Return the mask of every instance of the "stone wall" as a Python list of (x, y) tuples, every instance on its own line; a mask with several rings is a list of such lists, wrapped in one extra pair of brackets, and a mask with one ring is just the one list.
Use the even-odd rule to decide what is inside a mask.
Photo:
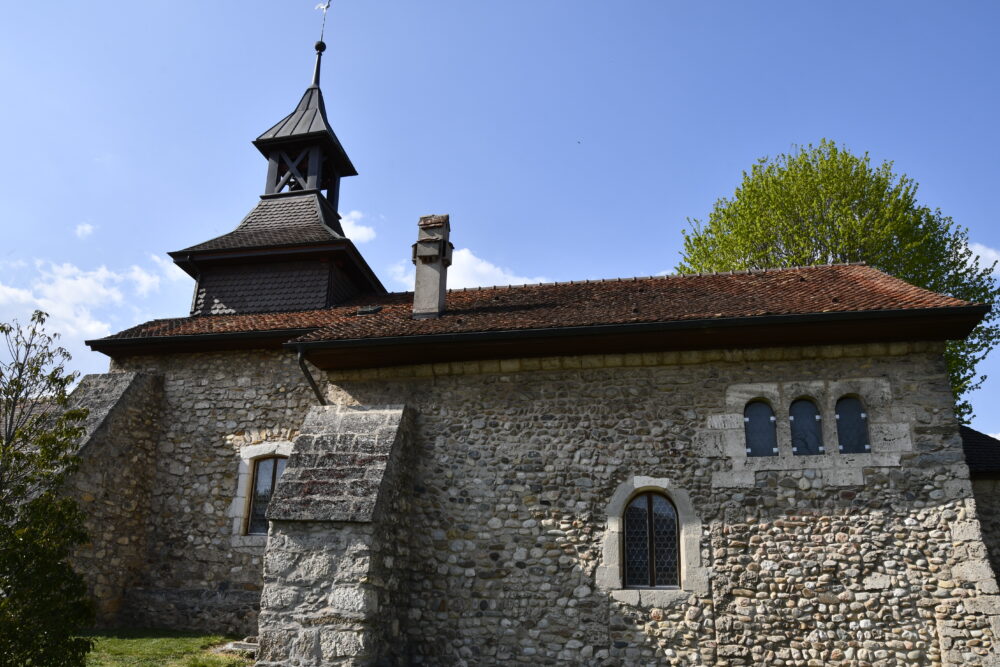
[(989, 557), (994, 573), (1000, 572), (1000, 477), (984, 477), (975, 479), (972, 482), (977, 511), (977, 517), (981, 524), (983, 536), (989, 553)]
[[(330, 399), (341, 405), (408, 404), (419, 413), (411, 474), (400, 495), (409, 503), (394, 544), (393, 567), (402, 581), (402, 599), (383, 613), (395, 615), (407, 640), (397, 651), (397, 664), (626, 664), (829, 665), (996, 664), (997, 584), (987, 564), (939, 347), (935, 343), (623, 355), (455, 363), (330, 374)], [(627, 591), (602, 588), (596, 574), (610, 548), (607, 509), (617, 489), (642, 475), (662, 481), (666, 495), (685, 493), (699, 520), (681, 527), (695, 532), (699, 565), (707, 571), (708, 586), (676, 591)], [(748, 461), (740, 434), (741, 401), (759, 394), (773, 398), (779, 419), (780, 456)], [(824, 412), (827, 455), (792, 457), (785, 432), (788, 402), (801, 395), (813, 395)], [(830, 404), (847, 389), (859, 393), (870, 413), (871, 454), (842, 455), (837, 450)]]
[(147, 543), (147, 525), (154, 451), (159, 429), (159, 409), (163, 383), (158, 376), (123, 373), (85, 376), (71, 396), (71, 405), (89, 410), (79, 450), (80, 467), (67, 481), (67, 492), (77, 499), (84, 514), (89, 543), (76, 551), (73, 558), (74, 567), (84, 575), (90, 591), (96, 602), (98, 623), (103, 626), (114, 625), (121, 621), (120, 614), (126, 591), (138, 583), (145, 565)]
[(127, 596), (125, 613), (134, 625), (256, 635), (256, 620), (262, 582), (263, 538), (234, 532), (233, 501), (241, 492), (241, 453), (249, 445), (294, 439), (307, 411), (316, 401), (292, 355), (281, 351), (252, 350), (243, 352), (180, 354), (120, 358), (112, 364), (112, 371), (142, 371), (163, 377), (162, 426), (155, 444), (155, 456), (145, 530), (148, 537), (143, 575)]

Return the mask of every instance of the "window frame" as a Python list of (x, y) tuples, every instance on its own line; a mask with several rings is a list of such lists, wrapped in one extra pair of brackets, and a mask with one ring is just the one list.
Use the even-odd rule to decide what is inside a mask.
[(250, 476), (250, 485), (246, 493), (247, 503), (242, 534), (246, 536), (266, 536), (268, 531), (258, 532), (250, 532), (250, 528), (253, 517), (260, 464), (266, 461), (275, 461), (271, 475), (271, 490), (268, 499), (268, 504), (275, 493), (274, 492), (279, 477), (277, 461), (282, 460), (287, 462), (288, 456), (276, 452), (252, 459), (250, 463), (252, 472)]
[[(834, 411), (838, 446), (838, 450), (841, 454), (850, 456), (861, 454), (868, 454), (872, 452), (871, 443), (871, 435), (869, 425), (869, 412), (864, 400), (859, 395), (852, 393), (841, 395), (834, 403)], [(841, 437), (840, 405), (843, 400), (856, 400), (860, 408), (859, 415), (865, 438), (863, 451), (845, 451)]]
[[(702, 561), (702, 541), (705, 537), (701, 519), (688, 492), (674, 480), (643, 475), (633, 475), (625, 478), (615, 489), (604, 508), (605, 528), (601, 543), (601, 558), (597, 566), (594, 577), (597, 588), (606, 592), (616, 601), (635, 606), (660, 607), (681, 603), (693, 593), (703, 597), (710, 594), (710, 569)], [(622, 578), (623, 514), (630, 499), (642, 491), (656, 491), (665, 495), (672, 503), (678, 514), (680, 538), (679, 548), (681, 581), (679, 588), (624, 588)]]
[[(815, 456), (827, 454), (824, 443), (823, 424), (822, 411), (817, 401), (810, 396), (801, 396), (796, 398), (789, 403), (788, 413), (790, 442), (793, 456)], [(795, 444), (795, 437), (796, 433), (795, 418), (793, 414), (793, 406), (800, 402), (804, 402), (812, 405), (815, 410), (814, 420), (816, 432), (818, 433), (818, 443), (816, 452), (799, 452)]]
[[(621, 579), (623, 588), (627, 590), (676, 590), (681, 588), (680, 584), (683, 580), (681, 545), (681, 521), (678, 509), (674, 502), (664, 493), (658, 490), (644, 489), (633, 494), (626, 503), (621, 517), (622, 521), (621, 541), (622, 564)], [(654, 529), (653, 502), (654, 496), (658, 496), (668, 503), (674, 514), (674, 540), (673, 547), (677, 564), (677, 584), (656, 585), (656, 555)], [(628, 562), (626, 546), (628, 537), (628, 525), (625, 517), (625, 513), (635, 500), (641, 497), (646, 497), (646, 537), (648, 579), (652, 583), (648, 585), (627, 585)]]
[[(775, 457), (779, 455), (778, 432), (777, 414), (771, 402), (765, 398), (759, 397), (747, 401), (744, 407), (743, 413), (744, 435), (746, 454), (748, 458), (760, 458)], [(751, 444), (751, 439), (746, 426), (750, 423), (750, 418), (746, 413), (754, 404), (760, 404), (766, 407), (769, 412), (769, 419), (773, 432), (773, 446), (770, 453), (764, 454), (754, 454)]]

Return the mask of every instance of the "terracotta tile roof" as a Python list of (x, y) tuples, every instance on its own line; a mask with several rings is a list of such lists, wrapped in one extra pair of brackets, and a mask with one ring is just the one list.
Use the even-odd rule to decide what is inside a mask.
[[(832, 265), (733, 273), (654, 277), (456, 290), (448, 291), (445, 314), (438, 319), (412, 320), (412, 292), (361, 297), (335, 308), (293, 312), (192, 317), (152, 321), (110, 336), (101, 341), (311, 329), (295, 341), (304, 342), (514, 330), (530, 330), (605, 325), (738, 319), (772, 315), (801, 315), (958, 308), (970, 303), (921, 289), (865, 265)], [(375, 314), (358, 314), (359, 306), (381, 305)]]
[(240, 250), (297, 245), (328, 243), (344, 239), (336, 213), (324, 198), (313, 192), (305, 194), (262, 199), (234, 231), (188, 248), (170, 253), (171, 256), (181, 256), (191, 253), (201, 253), (211, 251)]

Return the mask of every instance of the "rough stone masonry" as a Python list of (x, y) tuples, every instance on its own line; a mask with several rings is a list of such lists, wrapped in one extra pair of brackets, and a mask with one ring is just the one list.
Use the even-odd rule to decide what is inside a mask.
[[(120, 359), (115, 369), (160, 377), (163, 388), (145, 533), (145, 567), (140, 573), (143, 622), (172, 625), (185, 612), (206, 626), (247, 628), (244, 599), (263, 586), (260, 620), (263, 664), (312, 665), (666, 664), (681, 665), (995, 665), (1000, 606), (960, 445), (939, 343), (902, 343), (715, 351), (595, 355), (449, 363), (330, 373), (324, 388), (331, 407), (315, 408), (290, 355), (276, 353), (182, 354)], [(676, 501), (681, 519), (682, 586), (673, 590), (629, 590), (605, 575), (616, 554), (616, 499), (652, 484)], [(237, 493), (241, 447), (293, 440), (289, 469), (277, 488), (267, 545), (235, 547), (229, 505)], [(845, 455), (836, 450), (835, 419), (823, 420), (826, 455), (792, 456), (785, 409), (798, 396), (813, 397), (826, 417), (844, 394), (859, 395), (868, 409), (871, 453)], [(742, 428), (742, 405), (755, 396), (769, 399), (778, 414), (779, 456), (747, 459)], [(190, 533), (182, 560), (164, 535)]]

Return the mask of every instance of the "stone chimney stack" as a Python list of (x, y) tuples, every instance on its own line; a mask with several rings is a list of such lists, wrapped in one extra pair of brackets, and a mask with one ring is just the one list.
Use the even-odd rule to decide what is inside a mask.
[(413, 319), (438, 318), (444, 310), (448, 267), (451, 263), (453, 246), (450, 242), (450, 221), (448, 215), (432, 215), (421, 217), (418, 223), (418, 240), (413, 246), (413, 261), (416, 267), (413, 312)]

